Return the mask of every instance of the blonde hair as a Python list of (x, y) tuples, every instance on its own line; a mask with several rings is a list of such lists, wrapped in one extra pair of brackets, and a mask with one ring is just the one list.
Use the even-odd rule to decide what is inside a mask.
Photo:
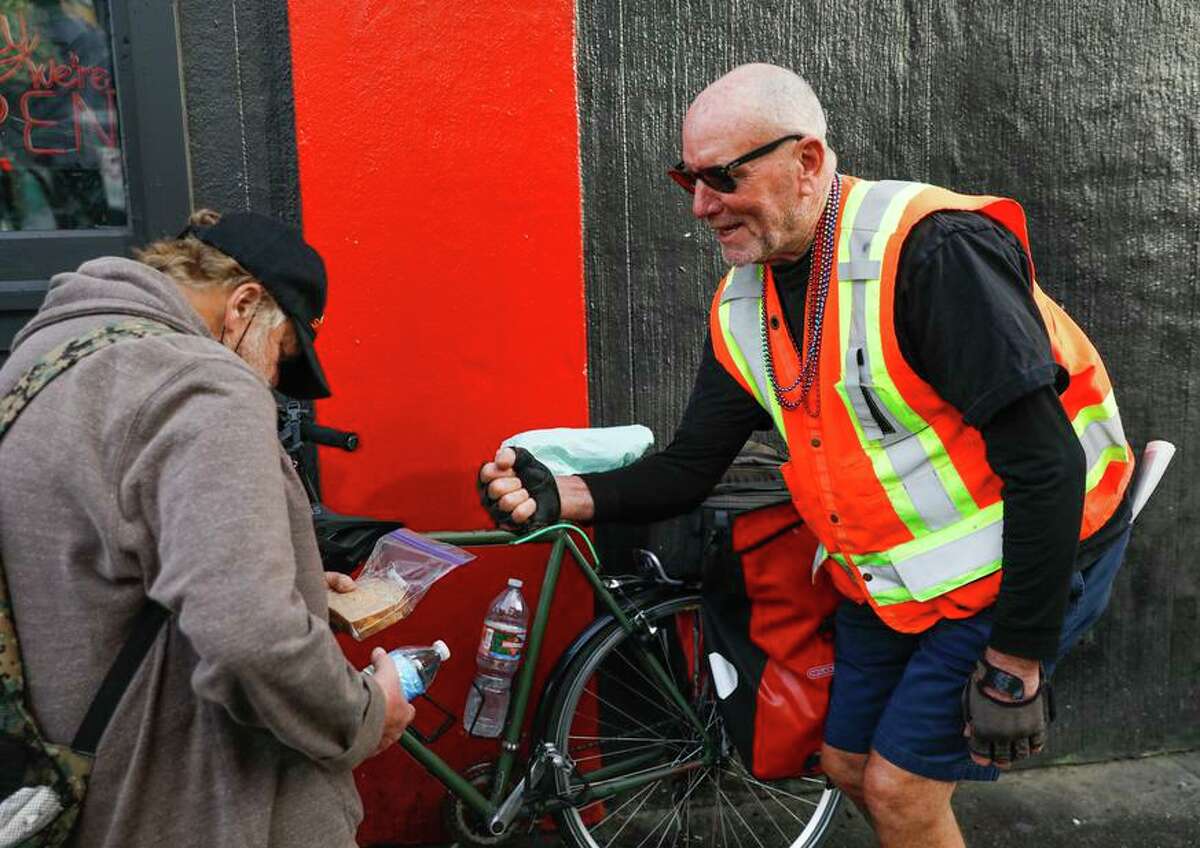
[[(160, 239), (132, 252), (134, 257), (139, 261), (163, 273), (180, 286), (200, 290), (219, 288), (229, 292), (248, 282), (261, 282), (240, 265), (234, 258), (201, 241), (190, 233), (181, 238)], [(260, 309), (268, 327), (274, 328), (284, 321), (285, 315), (269, 292), (264, 290)], [(205, 227), (215, 225), (221, 218), (221, 214), (211, 209), (202, 209), (194, 212), (189, 219), (189, 227)]]

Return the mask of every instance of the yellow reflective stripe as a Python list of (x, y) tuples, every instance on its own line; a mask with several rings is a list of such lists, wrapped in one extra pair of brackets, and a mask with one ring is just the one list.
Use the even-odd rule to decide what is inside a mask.
[[(978, 507), (936, 433), (922, 417), (907, 404), (888, 373), (884, 359), (881, 322), (880, 285), (868, 288), (866, 329), (869, 355), (868, 363), (877, 398), (886, 406), (888, 412), (909, 432), (916, 434), (929, 461), (954, 509), (961, 516), (973, 513)], [(919, 193), (929, 186), (916, 182), (897, 194), (881, 219), (871, 250), (871, 258), (881, 262), (889, 242), (908, 203)], [(937, 503), (943, 493), (931, 493), (929, 498), (920, 498), (917, 502)], [(930, 530), (946, 525), (947, 521), (934, 519)], [(923, 511), (927, 524), (934, 518)]]
[[(863, 575), (871, 576), (863, 583), (875, 603), (880, 606), (913, 600), (926, 601), (994, 572), (1001, 567), (1003, 550), (1003, 502), (997, 502), (943, 530), (930, 533), (886, 551), (853, 556), (853, 561)], [(846, 568), (845, 557), (836, 553), (833, 558)]]
[(972, 570), (957, 575), (933, 586), (925, 588), (913, 596), (917, 600), (930, 600), (993, 573), (1002, 567), (1002, 558), (998, 557)]
[(898, 484), (898, 477), (885, 451), (878, 450), (873, 440), (876, 436), (864, 431), (864, 423), (870, 425), (870, 415), (865, 410), (865, 400), (860, 395), (856, 349), (865, 347), (865, 292), (849, 273), (879, 273), (864, 263), (870, 260), (870, 255), (862, 255), (861, 234), (852, 237), (864, 203), (879, 183), (858, 181), (849, 192), (842, 216), (837, 258), (839, 273), (838, 282), (840, 343), (839, 356), (841, 371), (835, 389), (842, 401), (860, 444), (870, 459), (875, 475), (881, 482), (896, 514), (914, 536), (926, 532), (927, 528), (904, 488)]
[(1003, 501), (998, 501), (945, 529), (894, 547), (886, 553), (905, 586), (917, 600), (927, 600), (1001, 568), (1003, 548)]
[(1086, 428), (1094, 422), (1108, 419), (1117, 416), (1117, 407), (1114, 394), (1111, 390), (1100, 403), (1084, 407), (1078, 411), (1071, 422), (1077, 436), (1081, 436)]
[(872, 592), (871, 597), (878, 606), (886, 606), (910, 601), (914, 599), (907, 589), (901, 587), (876, 594)]
[(875, 473), (898, 517), (915, 536), (948, 526), (978, 508), (937, 437), (925, 421), (904, 402), (888, 374), (883, 353), (879, 275), (889, 241), (911, 199), (928, 186), (923, 184), (888, 181), (880, 183), (857, 184), (848, 199), (839, 246), (839, 323), (842, 328), (841, 377), (836, 387)]
[(1097, 486), (1110, 464), (1129, 460), (1129, 452), (1114, 394), (1110, 391), (1100, 403), (1081, 408), (1072, 420), (1072, 425), (1085, 453), (1087, 471), (1085, 491), (1089, 492)]
[[(880, 311), (881, 284), (877, 281), (855, 285), (863, 291), (854, 307), (863, 309), (864, 355), (863, 366), (869, 376), (868, 390), (884, 409), (884, 416), (891, 412), (891, 425), (897, 429), (903, 428), (910, 433), (918, 433), (927, 428), (928, 424), (901, 402), (900, 409), (909, 414), (905, 417), (896, 413), (898, 393), (887, 372), (884, 359)], [(936, 492), (926, 493), (905, 485), (905, 480), (897, 466), (901, 458), (883, 444), (886, 436), (877, 441), (863, 441), (863, 445), (870, 458), (877, 477), (902, 520), (915, 536), (924, 534), (958, 518), (942, 509)], [(867, 256), (881, 268), (886, 248), (904, 210), (913, 197), (925, 188), (925, 184), (913, 183), (904, 186), (891, 195), (876, 222), (861, 222), (858, 215), (852, 225), (870, 223), (874, 230)], [(931, 463), (937, 453), (921, 442), (926, 456)]]
[(1096, 464), (1090, 467), (1085, 482), (1085, 492), (1089, 492), (1096, 487), (1111, 463), (1125, 461), (1129, 458), (1129, 451), (1127, 447), (1114, 445), (1104, 449), (1097, 459)]
[[(841, 396), (851, 417), (856, 418), (852, 402), (848, 398), (844, 382), (844, 366), (849, 348), (852, 293), (852, 282), (839, 270), (838, 276), (839, 328), (839, 337), (840, 341), (839, 358), (843, 365), (843, 374), (835, 388)], [(848, 193), (840, 223), (840, 230), (836, 258), (839, 263), (843, 257), (849, 257), (851, 224), (855, 218), (862, 203), (874, 183), (862, 180), (856, 182)]]

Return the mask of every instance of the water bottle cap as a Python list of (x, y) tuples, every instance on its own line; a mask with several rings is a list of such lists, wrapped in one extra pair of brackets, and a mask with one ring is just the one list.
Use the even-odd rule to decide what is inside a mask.
[(507, 585), (514, 588), (521, 588), (523, 585), (523, 581), (517, 578), (509, 578)]
[(435, 651), (443, 662), (450, 658), (451, 653), (445, 642), (441, 640), (437, 640), (431, 646)]

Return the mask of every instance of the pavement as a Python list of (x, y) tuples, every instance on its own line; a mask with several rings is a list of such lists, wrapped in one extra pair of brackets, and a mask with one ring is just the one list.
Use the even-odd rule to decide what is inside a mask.
[[(1051, 766), (1019, 771), (1002, 777), (995, 784), (962, 784), (953, 802), (968, 848), (1192, 848), (1200, 848), (1200, 751), (1091, 764)], [(878, 844), (862, 816), (847, 803), (823, 848), (867, 848)]]
[[(962, 784), (953, 802), (968, 848), (1200, 848), (1200, 750), (1089, 764), (1047, 766), (1016, 771), (991, 784)], [(878, 844), (866, 822), (853, 806), (846, 802), (823, 848), (873, 848)], [(544, 836), (529, 843), (541, 848), (552, 848), (558, 841)], [(518, 839), (509, 845), (524, 846), (526, 841)]]

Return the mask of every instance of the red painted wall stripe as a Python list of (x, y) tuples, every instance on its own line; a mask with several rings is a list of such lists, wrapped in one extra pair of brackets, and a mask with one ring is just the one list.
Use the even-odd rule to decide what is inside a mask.
[[(359, 431), (363, 447), (354, 455), (322, 455), (325, 500), (339, 511), (395, 515), (417, 529), (469, 528), (485, 523), (471, 484), (478, 463), (505, 436), (531, 427), (587, 425), (585, 301), (583, 289), (578, 131), (574, 70), (574, 6), (569, 0), (468, 3), (291, 0), (289, 8), (302, 205), (306, 235), (326, 259), (331, 283), (328, 313), (318, 346), (336, 396), (317, 407), (323, 422)], [(544, 549), (483, 555), (437, 584), (409, 619), (369, 644), (408, 644), (445, 638), (455, 654), (430, 693), (458, 712), (474, 669), (473, 653), (484, 608), (511, 573), (536, 584)], [(444, 791), (396, 747), (355, 772), (367, 811), (359, 841), (435, 841), (442, 836), (436, 808)], [(581, 578), (568, 570), (558, 606), (546, 649), (552, 657), (591, 616)], [(434, 747), (457, 767), (497, 756), (497, 743), (466, 739), (458, 730)], [(351, 660), (365, 664), (366, 646), (346, 645)]]

